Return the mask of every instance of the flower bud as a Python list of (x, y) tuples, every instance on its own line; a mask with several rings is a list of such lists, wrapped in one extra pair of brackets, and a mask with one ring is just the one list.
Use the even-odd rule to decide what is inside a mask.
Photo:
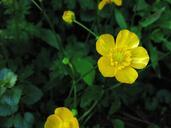
[(64, 11), (62, 18), (66, 23), (71, 24), (73, 24), (71, 23), (75, 20), (75, 16), (74, 12), (69, 10), (70, 11)]

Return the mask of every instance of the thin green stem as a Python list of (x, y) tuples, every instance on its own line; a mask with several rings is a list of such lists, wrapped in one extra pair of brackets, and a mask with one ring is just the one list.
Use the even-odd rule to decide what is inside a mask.
[(97, 99), (92, 106), (91, 105), (90, 109), (87, 110), (79, 119), (79, 120), (83, 120), (86, 116), (90, 114), (90, 112), (94, 109), (98, 102)]
[(100, 37), (98, 35), (91, 30), (81, 23), (79, 21), (75, 20), (74, 19), (74, 23), (78, 24), (80, 26), (86, 30), (93, 35), (96, 39), (96, 40)]
[[(48, 23), (51, 29), (54, 33), (56, 33), (54, 26), (46, 12), (34, 1), (36, 0), (31, 0), (36, 7), (42, 12)], [(65, 54), (64, 49), (61, 43), (59, 42), (58, 41), (59, 45), (59, 50), (61, 50), (64, 55), (64, 52)], [(59, 39), (57, 38), (59, 37), (55, 36), (57, 40)], [(56, 35), (57, 34), (55, 34), (55, 35)]]
[(71, 75), (73, 82), (72, 81), (72, 86), (71, 91), (73, 88), (74, 94), (74, 108), (77, 108), (77, 90), (75, 78), (75, 72), (73, 67), (71, 63), (69, 61), (69, 64), (68, 64), (72, 72), (72, 75)]
[(119, 83), (115, 84), (115, 85), (108, 88), (105, 90), (112, 90), (120, 86), (121, 85), (123, 84), (120, 83)]
[(33, 0), (31, 0), (40, 11), (43, 12), (42, 8)]
[(77, 108), (77, 88), (75, 83), (75, 79), (73, 82), (74, 94), (74, 108)]

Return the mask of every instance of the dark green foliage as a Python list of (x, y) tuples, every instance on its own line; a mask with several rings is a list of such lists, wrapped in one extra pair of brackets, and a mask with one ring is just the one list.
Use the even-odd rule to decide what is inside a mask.
[[(171, 128), (170, 120), (171, 108), (171, 92), (170, 88), (171, 82), (170, 78), (171, 72), (171, 0), (123, 0), (123, 5), (119, 7), (113, 4), (106, 5), (100, 12), (97, 7), (100, 0), (34, 0), (42, 8), (38, 8), (31, 0), (1, 0), (0, 3), (0, 67), (0, 128), (42, 128), (48, 116), (53, 113), (56, 107), (65, 106), (72, 110), (79, 120), (80, 128)], [(67, 25), (62, 20), (62, 15), (64, 10), (74, 10), (77, 20), (84, 24), (93, 31), (98, 34), (111, 33), (116, 38), (117, 33), (122, 29), (128, 29), (134, 32), (139, 36), (141, 45), (146, 48), (150, 56), (150, 62), (145, 70), (140, 70), (138, 80), (131, 86), (123, 84), (119, 86), (118, 82), (113, 78), (103, 78), (97, 67), (97, 63), (99, 56), (96, 51), (96, 39), (85, 30), (75, 24)]]

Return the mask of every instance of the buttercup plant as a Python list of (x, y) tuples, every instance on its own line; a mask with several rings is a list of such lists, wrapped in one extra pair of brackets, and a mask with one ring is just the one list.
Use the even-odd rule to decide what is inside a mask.
[[(138, 72), (134, 69), (142, 69), (146, 67), (149, 61), (149, 56), (145, 48), (138, 46), (140, 41), (137, 35), (134, 33), (128, 30), (121, 30), (118, 35), (116, 39), (116, 44), (112, 35), (110, 34), (103, 34), (99, 36), (93, 32), (74, 18), (73, 22), (79, 25), (88, 31), (97, 38), (96, 45), (96, 49), (98, 53), (103, 56), (97, 62), (99, 70), (104, 77), (114, 77), (121, 83), (131, 84), (135, 82), (135, 81), (138, 77)], [(69, 17), (71, 18), (70, 21), (73, 17)]]

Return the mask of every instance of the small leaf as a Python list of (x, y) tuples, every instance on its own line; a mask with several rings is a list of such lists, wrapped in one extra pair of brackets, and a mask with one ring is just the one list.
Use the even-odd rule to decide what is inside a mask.
[(154, 41), (155, 43), (159, 43), (163, 42), (164, 38), (164, 34), (162, 33), (160, 29), (156, 29), (153, 31), (152, 32), (150, 35), (150, 39)]
[(83, 79), (85, 82), (86, 83), (89, 85), (92, 85), (94, 81), (95, 75), (95, 70), (93, 66), (92, 59), (91, 59), (87, 57), (88, 58), (75, 58), (73, 61), (75, 68), (76, 69), (79, 74), (80, 72), (80, 74), (83, 78)]
[(165, 21), (161, 23), (160, 26), (162, 28), (171, 30), (171, 21)]
[(127, 28), (127, 24), (123, 15), (121, 11), (115, 8), (115, 18), (117, 23), (120, 27), (120, 28), (124, 29)]
[(148, 5), (145, 0), (137, 0), (136, 6), (135, 10), (136, 8), (136, 11), (140, 11), (144, 10), (148, 8)]
[(0, 86), (3, 87), (1, 86), (5, 87), (10, 88), (14, 86), (17, 80), (17, 75), (14, 74), (10, 69), (4, 68), (5, 69), (1, 69), (0, 72)]
[(121, 102), (119, 98), (115, 98), (115, 99), (110, 108), (109, 113), (111, 115), (118, 111), (119, 110), (121, 106)]
[(37, 87), (33, 85), (26, 85), (28, 86), (24, 86), (24, 90), (23, 95), (24, 93), (23, 99), (22, 99), (25, 104), (30, 105), (31, 105), (39, 101), (43, 94), (41, 90)]
[(11, 106), (6, 104), (0, 104), (0, 116), (8, 116), (14, 113), (18, 110), (18, 105)]
[(140, 25), (143, 27), (147, 27), (152, 24), (160, 18), (162, 14), (165, 10), (165, 7), (162, 8), (157, 10), (158, 11), (153, 14), (146, 17), (140, 21)]
[(22, 93), (21, 89), (17, 88), (12, 88), (12, 89), (7, 91), (1, 98), (0, 103), (2, 104), (6, 104), (11, 106), (16, 105), (18, 104)]
[(52, 31), (47, 29), (37, 28), (36, 33), (35, 31), (34, 35), (44, 41), (51, 46), (57, 49), (59, 49), (59, 44), (61, 41), (60, 36)]
[(14, 126), (17, 128), (32, 128), (33, 126), (34, 121), (34, 117), (32, 113), (26, 112), (24, 115), (24, 116), (23, 118), (22, 116), (18, 114), (15, 116), (14, 123), (15, 121)]
[(171, 51), (171, 42), (166, 40), (165, 42), (164, 40), (164, 46), (165, 46), (167, 50)]

